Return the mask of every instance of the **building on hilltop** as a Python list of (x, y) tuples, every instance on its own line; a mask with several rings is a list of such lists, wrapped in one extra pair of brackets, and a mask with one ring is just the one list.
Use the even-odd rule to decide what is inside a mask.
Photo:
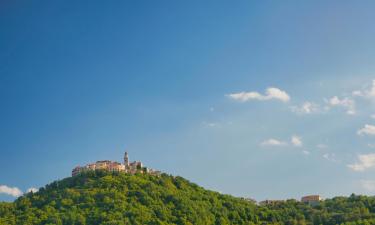
[(118, 162), (106, 160), (98, 161), (97, 162), (88, 164), (84, 166), (79, 166), (75, 167), (72, 171), (72, 176), (75, 176), (83, 172), (88, 171), (103, 170), (115, 172), (122, 172), (131, 174), (140, 173), (147, 173), (153, 175), (160, 175), (161, 173), (160, 171), (154, 170), (143, 166), (142, 162), (138, 161), (130, 162), (129, 161), (128, 153), (126, 151), (124, 157), (124, 162), (123, 164)]
[(259, 202), (259, 205), (262, 206), (272, 205), (276, 205), (286, 202), (283, 200), (266, 200)]
[(253, 203), (253, 204), (257, 204), (257, 201), (255, 199), (247, 197), (240, 197), (240, 199), (245, 201)]
[(323, 199), (318, 195), (307, 195), (309, 196), (305, 196), (301, 198), (301, 202), (309, 204), (314, 206), (319, 204), (319, 202)]

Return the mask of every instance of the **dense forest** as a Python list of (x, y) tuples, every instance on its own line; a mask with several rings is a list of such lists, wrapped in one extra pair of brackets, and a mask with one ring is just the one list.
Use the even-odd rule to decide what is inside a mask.
[(122, 173), (113, 173), (102, 171), (94, 171), (54, 182), (41, 189), (36, 193), (28, 193), (11, 203), (0, 203), (0, 224), (11, 225), (15, 224), (20, 225), (45, 224), (54, 225), (94, 225), (99, 224), (112, 225), (135, 224), (192, 224), (196, 225), (215, 224), (219, 225), (232, 224), (283, 224), (287, 225), (300, 224), (343, 224), (347, 225), (362, 224), (375, 224), (375, 197), (351, 195), (350, 197), (338, 197), (323, 201), (318, 205), (312, 206), (293, 200), (289, 200), (285, 202), (270, 206), (258, 206), (252, 202), (228, 195), (206, 190), (180, 177), (175, 177), (164, 174), (158, 177), (142, 174), (130, 175)]

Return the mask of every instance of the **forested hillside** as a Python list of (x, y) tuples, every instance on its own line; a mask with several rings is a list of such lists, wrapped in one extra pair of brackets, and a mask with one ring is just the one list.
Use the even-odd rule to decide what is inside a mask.
[(54, 182), (41, 189), (36, 193), (29, 193), (19, 198), (13, 203), (0, 203), (0, 224), (16, 224), (23, 225), (40, 224), (89, 225), (104, 224), (108, 225), (135, 224), (224, 224), (375, 224), (375, 197), (361, 196), (339, 197), (324, 201), (319, 205), (314, 207), (292, 200), (273, 206), (258, 206), (248, 201), (204, 189), (180, 177), (174, 177), (165, 174), (159, 177), (141, 174), (131, 175), (120, 173), (112, 173), (101, 171), (96, 171), (83, 174)]

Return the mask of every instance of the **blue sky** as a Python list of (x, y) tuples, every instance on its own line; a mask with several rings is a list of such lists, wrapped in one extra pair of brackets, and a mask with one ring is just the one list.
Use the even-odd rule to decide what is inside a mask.
[(188, 1), (5, 1), (0, 6), (0, 125), (0, 200), (8, 201), (31, 188), (38, 188), (54, 180), (69, 176), (73, 167), (101, 159), (120, 160), (126, 148), (131, 158), (143, 161), (146, 165), (173, 174), (182, 176), (207, 188), (237, 196), (252, 197), (258, 200), (296, 198), (309, 194), (321, 194), (324, 198), (354, 193), (375, 194), (375, 115), (375, 56), (374, 1), (330, 1)]

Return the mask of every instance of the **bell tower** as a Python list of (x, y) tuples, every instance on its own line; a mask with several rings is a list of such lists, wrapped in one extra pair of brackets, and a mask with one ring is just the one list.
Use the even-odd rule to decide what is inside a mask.
[(129, 166), (129, 161), (128, 154), (129, 153), (125, 152), (124, 159), (124, 164), (126, 167), (127, 169)]

